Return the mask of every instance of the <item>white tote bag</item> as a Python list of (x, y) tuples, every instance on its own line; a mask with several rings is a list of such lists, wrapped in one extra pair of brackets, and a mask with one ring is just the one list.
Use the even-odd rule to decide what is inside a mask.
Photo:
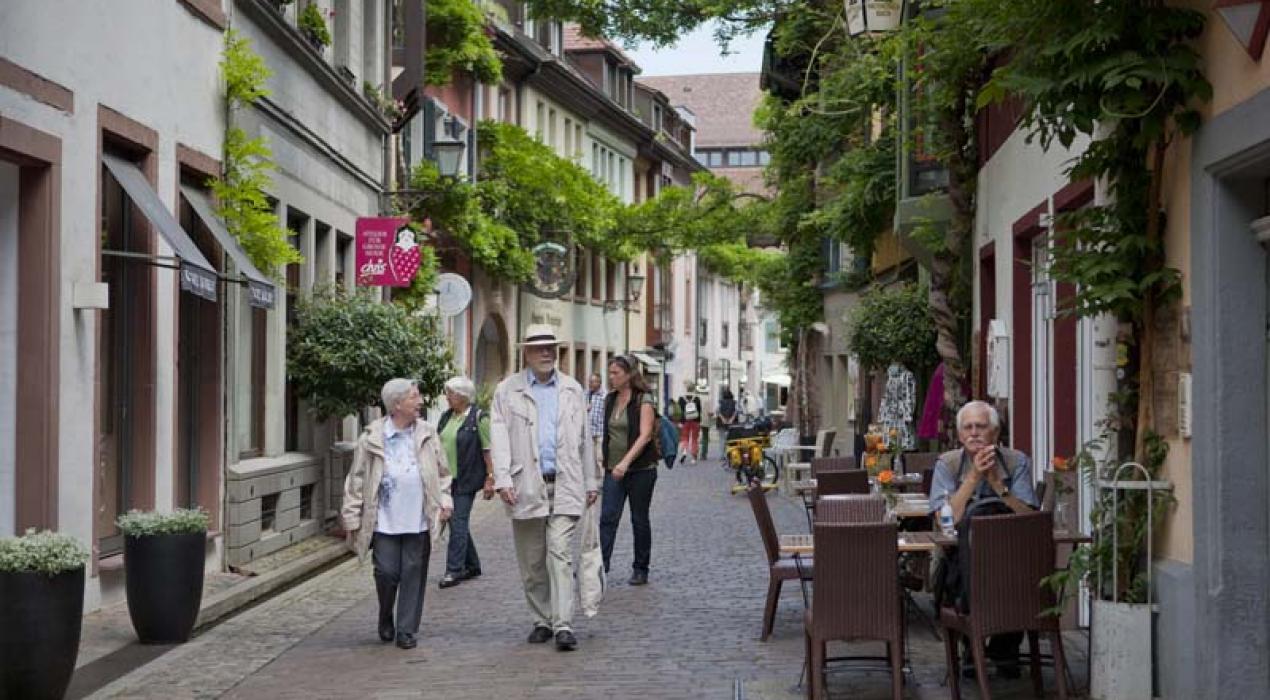
[(587, 618), (594, 617), (598, 612), (606, 587), (606, 581), (599, 535), (599, 524), (602, 506), (602, 495), (584, 511), (579, 524), (581, 529), (578, 573), (579, 589), (582, 611)]

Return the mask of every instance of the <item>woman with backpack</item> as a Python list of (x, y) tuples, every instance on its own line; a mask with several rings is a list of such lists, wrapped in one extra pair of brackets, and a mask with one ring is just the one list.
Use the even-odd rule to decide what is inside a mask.
[(634, 542), (634, 558), (629, 585), (647, 584), (651, 549), (650, 505), (657, 477), (658, 454), (655, 446), (656, 416), (656, 398), (644, 379), (638, 361), (628, 356), (617, 356), (608, 363), (609, 392), (605, 402), (602, 454), (604, 472), (600, 537), (605, 572), (609, 571), (613, 546), (624, 507), (628, 497), (631, 504), (631, 520)]

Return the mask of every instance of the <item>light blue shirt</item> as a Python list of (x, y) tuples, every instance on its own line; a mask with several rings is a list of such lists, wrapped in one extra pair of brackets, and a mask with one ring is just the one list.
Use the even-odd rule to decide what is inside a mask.
[[(962, 449), (962, 465), (958, 465), (956, 472), (941, 459), (936, 461), (933, 473), (929, 501), (932, 513), (938, 513), (949, 496), (957, 491), (967, 469), (973, 468)], [(1032, 467), (1030, 461), (1026, 455), (1019, 453), (1020, 458), (1013, 472), (1008, 472), (1003, 482), (1012, 495), (1028, 505), (1037, 507), (1036, 497), (1032, 480)], [(996, 494), (985, 479), (980, 482), (968, 504), (986, 498), (994, 498)], [(998, 469), (1006, 470), (1002, 455), (998, 451), (997, 460)]]
[(403, 429), (397, 429), (390, 418), (385, 418), (383, 431), (384, 443), (385, 468), (380, 482), (376, 531), (385, 534), (412, 534), (424, 532), (428, 530), (425, 512), (425, 491), (414, 447), (414, 422)]
[(527, 370), (527, 383), (537, 408), (537, 433), (539, 449), (539, 465), (542, 475), (554, 474), (556, 470), (556, 450), (559, 396), (560, 391), (557, 373), (554, 369), (548, 382), (539, 382), (532, 370)]

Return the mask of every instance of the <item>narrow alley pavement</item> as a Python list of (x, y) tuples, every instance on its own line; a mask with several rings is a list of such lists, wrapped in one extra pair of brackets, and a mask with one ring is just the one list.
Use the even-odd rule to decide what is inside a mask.
[[(101, 689), (93, 698), (443, 698), (447, 700), (506, 698), (593, 698), (607, 700), (681, 698), (734, 698), (738, 681), (746, 698), (802, 698), (798, 683), (803, 657), (801, 597), (795, 584), (785, 590), (771, 641), (759, 642), (766, 574), (759, 536), (746, 498), (729, 495), (730, 476), (713, 460), (660, 472), (653, 508), (654, 548), (650, 585), (640, 588), (625, 585), (632, 554), (629, 522), (624, 519), (613, 561), (612, 584), (598, 617), (574, 621), (581, 646), (573, 653), (560, 653), (551, 645), (529, 645), (524, 641), (531, 627), (519, 584), (508, 522), (497, 502), (479, 502), (472, 526), (483, 564), (483, 577), (442, 591), (435, 585), (443, 569), (443, 554), (433, 551), (419, 647), (407, 652), (379, 642), (374, 625), (376, 606), (370, 569), (350, 560), (220, 625)], [(945, 697), (942, 648), (927, 628), (911, 624), (913, 674), (906, 694), (912, 698)], [(849, 672), (831, 676), (832, 697), (890, 698), (889, 674)], [(769, 497), (779, 532), (806, 532), (806, 524), (799, 501), (773, 493)], [(993, 682), (1001, 697), (1031, 696), (1026, 681)], [(1084, 670), (1083, 650), (1072, 649), (1073, 668)], [(1046, 672), (1047, 689), (1053, 690), (1052, 676)]]

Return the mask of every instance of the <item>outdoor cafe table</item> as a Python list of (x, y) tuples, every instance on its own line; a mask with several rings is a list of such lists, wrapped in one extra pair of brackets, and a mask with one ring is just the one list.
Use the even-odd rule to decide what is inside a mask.
[[(899, 531), (897, 535), (897, 550), (901, 553), (933, 552), (938, 549), (955, 547), (958, 539), (954, 536), (949, 536), (939, 531), (923, 532), (913, 532)], [(814, 540), (811, 534), (788, 534), (780, 536), (780, 552), (787, 554), (814, 555)], [(1062, 530), (1054, 530), (1054, 542), (1061, 544), (1077, 544), (1091, 541), (1088, 535)]]

